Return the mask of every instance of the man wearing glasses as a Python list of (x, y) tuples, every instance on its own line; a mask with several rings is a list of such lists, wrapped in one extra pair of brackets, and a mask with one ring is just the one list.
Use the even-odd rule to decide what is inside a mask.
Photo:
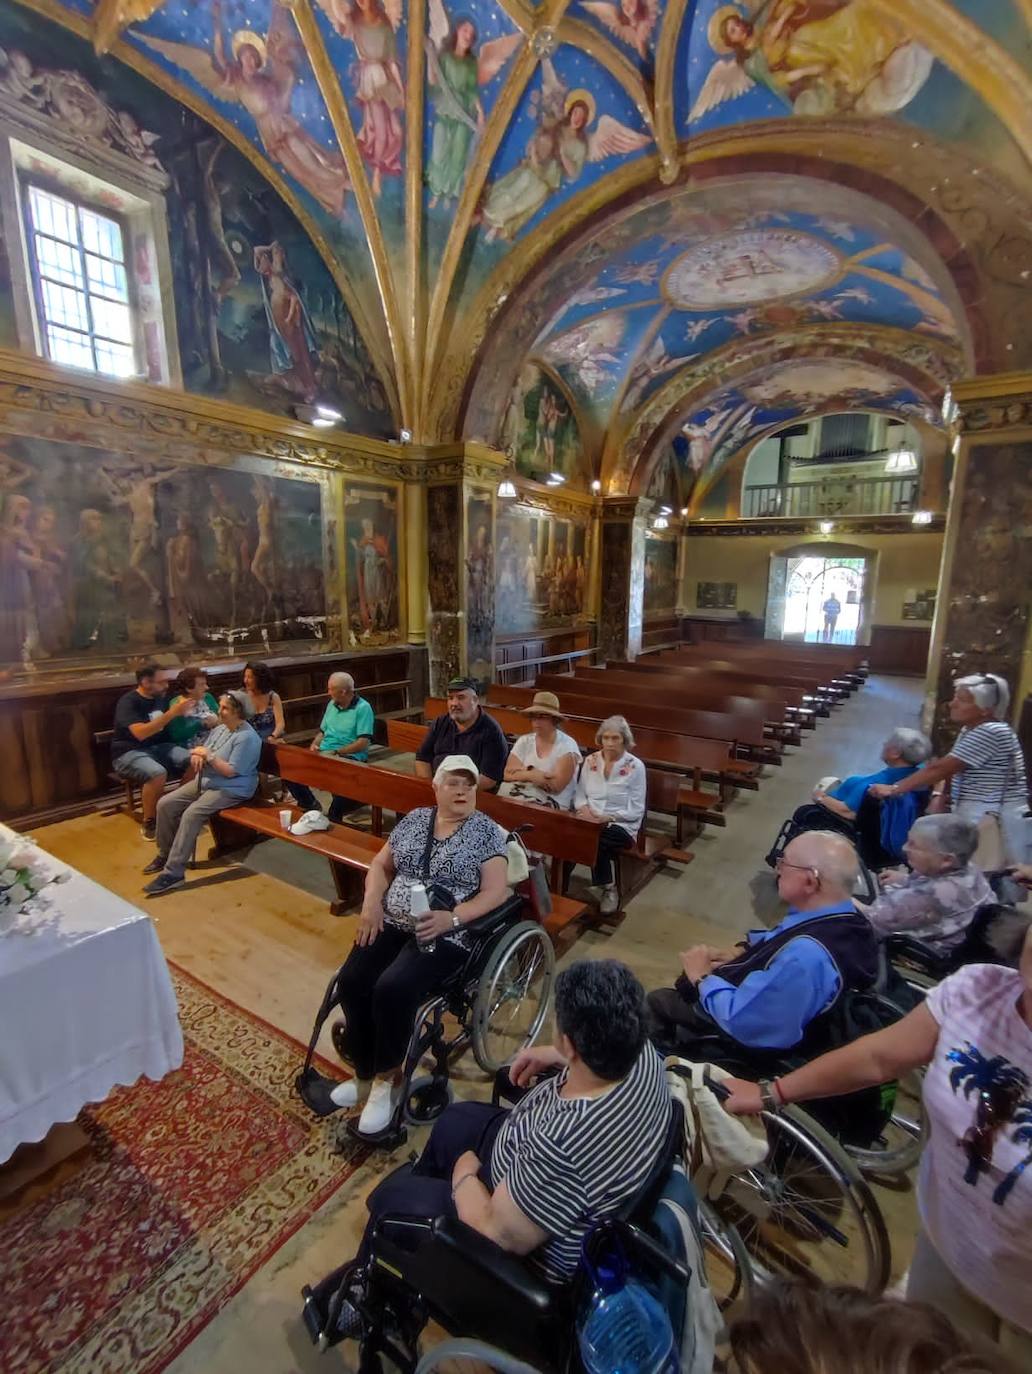
[(788, 845), (776, 866), (779, 896), (790, 906), (787, 914), (775, 928), (750, 931), (736, 948), (724, 950), (698, 944), (679, 955), (683, 971), (674, 988), (659, 989), (648, 995), (654, 1038), (667, 1048), (686, 1049), (699, 1034), (712, 1034), (714, 1025), (737, 1044), (756, 1050), (805, 1050), (819, 1041), (822, 1028), (844, 992), (873, 985), (878, 971), (877, 943), (870, 922), (855, 908), (852, 893), (858, 874), (858, 860), (852, 844), (845, 837), (824, 830), (801, 834)]

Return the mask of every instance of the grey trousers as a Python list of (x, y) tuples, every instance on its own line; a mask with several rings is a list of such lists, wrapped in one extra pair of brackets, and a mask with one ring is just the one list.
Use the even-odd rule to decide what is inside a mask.
[(231, 795), (221, 789), (210, 788), (198, 793), (196, 779), (161, 797), (158, 803), (156, 818), (156, 842), (158, 855), (165, 859), (165, 871), (179, 878), (183, 877), (200, 832), (211, 816), (216, 812), (241, 803), (242, 799)]

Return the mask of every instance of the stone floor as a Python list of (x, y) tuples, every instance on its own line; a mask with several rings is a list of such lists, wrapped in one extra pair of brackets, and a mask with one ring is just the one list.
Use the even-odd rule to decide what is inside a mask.
[[(677, 951), (700, 940), (726, 944), (728, 935), (777, 916), (773, 878), (762, 861), (783, 819), (807, 796), (818, 777), (876, 768), (881, 742), (894, 725), (917, 725), (921, 687), (914, 679), (881, 677), (872, 679), (766, 776), (758, 792), (741, 792), (729, 810), (727, 828), (709, 830), (690, 845), (697, 856), (690, 866), (659, 873), (630, 903), (625, 921), (614, 933), (588, 932), (568, 957), (611, 956), (626, 960), (648, 987), (670, 981), (677, 971)], [(149, 905), (167, 956), (192, 974), (301, 1041), (307, 1041), (314, 1012), (326, 983), (349, 949), (355, 919), (329, 916), (330, 882), (322, 863), (291, 847), (269, 843), (254, 848), (241, 864), (202, 863), (186, 888)], [(298, 1321), (300, 1286), (316, 1279), (353, 1252), (364, 1218), (363, 1198), (380, 1175), (398, 1161), (378, 1156), (365, 1165), (254, 1277), (169, 1368), (172, 1374), (210, 1374), (247, 1369), (250, 1374), (286, 1374), (349, 1367), (346, 1351), (317, 1359)], [(142, 902), (140, 871), (154, 852), (127, 817), (91, 815), (36, 832), (41, 844), (133, 902)], [(878, 1193), (893, 1239), (895, 1275), (907, 1266), (913, 1235), (913, 1196), (907, 1185)], [(484, 1085), (469, 1057), (458, 1067), (457, 1090), (478, 1096)], [(421, 1139), (415, 1131), (399, 1158)]]

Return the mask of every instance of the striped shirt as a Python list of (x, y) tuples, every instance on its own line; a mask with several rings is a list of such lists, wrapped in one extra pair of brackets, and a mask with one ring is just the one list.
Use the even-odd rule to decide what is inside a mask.
[(988, 721), (961, 731), (951, 751), (951, 756), (967, 765), (953, 780), (951, 792), (955, 803), (975, 803), (985, 805), (992, 809), (1025, 802), (1027, 795), (1026, 769), (1019, 739), (1011, 727), (1004, 721)]
[(626, 1077), (600, 1096), (564, 1099), (559, 1093), (567, 1076), (564, 1072), (539, 1084), (512, 1110), (497, 1136), (491, 1156), (492, 1188), (505, 1182), (516, 1207), (550, 1237), (531, 1258), (548, 1278), (567, 1280), (578, 1266), (583, 1238), (598, 1221), (617, 1212), (642, 1186), (663, 1146), (672, 1106), (661, 1057), (647, 1043)]

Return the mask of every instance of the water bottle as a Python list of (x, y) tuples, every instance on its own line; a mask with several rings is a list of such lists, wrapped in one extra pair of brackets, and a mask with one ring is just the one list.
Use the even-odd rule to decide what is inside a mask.
[(426, 942), (420, 942), (418, 934), (418, 923), (421, 916), (431, 910), (425, 885), (417, 882), (411, 889), (410, 898), (410, 912), (416, 925), (415, 929), (418, 947), (421, 951), (432, 953), (436, 946), (436, 938)]
[(595, 1275), (596, 1286), (585, 1318), (580, 1325), (579, 1340), (581, 1359), (587, 1374), (678, 1374), (679, 1365), (669, 1318), (658, 1300), (642, 1285), (627, 1278), (625, 1268), (607, 1268), (600, 1265)]

